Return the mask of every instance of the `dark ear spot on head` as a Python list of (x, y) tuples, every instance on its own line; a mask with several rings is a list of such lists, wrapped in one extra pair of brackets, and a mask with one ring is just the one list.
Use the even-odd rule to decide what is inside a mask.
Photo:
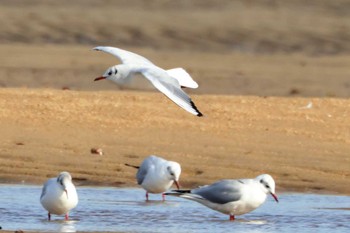
[(175, 176), (174, 175), (173, 171), (172, 171), (170, 166), (168, 166), (167, 169), (171, 176)]
[(115, 73), (116, 75), (118, 71), (118, 70), (116, 68)]
[(62, 185), (63, 185), (63, 181), (60, 176), (57, 178), (57, 182), (58, 182)]
[(263, 183), (263, 180), (261, 178), (260, 183)]

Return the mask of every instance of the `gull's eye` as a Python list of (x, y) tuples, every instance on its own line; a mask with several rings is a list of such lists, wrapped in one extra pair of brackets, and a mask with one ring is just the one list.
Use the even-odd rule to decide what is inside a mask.
[(112, 75), (112, 71), (109, 71), (108, 74), (109, 76)]
[(260, 183), (264, 185), (267, 189), (270, 189), (270, 186), (262, 180), (260, 180)]

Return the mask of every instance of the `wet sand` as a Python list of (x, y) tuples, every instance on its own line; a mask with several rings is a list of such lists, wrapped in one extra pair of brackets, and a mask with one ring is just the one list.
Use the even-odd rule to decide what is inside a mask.
[[(71, 172), (77, 185), (135, 186), (135, 170), (125, 166), (125, 162), (137, 165), (148, 155), (155, 154), (181, 163), (183, 170), (181, 182), (184, 187), (192, 187), (212, 182), (219, 179), (228, 178), (254, 177), (263, 173), (269, 173), (275, 178), (278, 191), (324, 192), (330, 193), (349, 194), (350, 190), (348, 183), (350, 136), (348, 132), (350, 100), (331, 98), (296, 98), (208, 95), (192, 95), (194, 101), (206, 117), (199, 118), (182, 110), (159, 93), (120, 91), (81, 92), (65, 90), (8, 88), (0, 90), (1, 119), (0, 124), (2, 131), (0, 160), (3, 167), (1, 171), (1, 182), (12, 182), (39, 183), (63, 170)], [(104, 149), (104, 156), (89, 153), (92, 147)], [(311, 102), (313, 107), (305, 108)]]

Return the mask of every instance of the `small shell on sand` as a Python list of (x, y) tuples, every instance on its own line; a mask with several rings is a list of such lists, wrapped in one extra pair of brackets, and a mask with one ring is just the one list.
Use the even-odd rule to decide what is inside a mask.
[(91, 148), (91, 153), (94, 154), (99, 154), (101, 157), (103, 154), (103, 150), (100, 148)]

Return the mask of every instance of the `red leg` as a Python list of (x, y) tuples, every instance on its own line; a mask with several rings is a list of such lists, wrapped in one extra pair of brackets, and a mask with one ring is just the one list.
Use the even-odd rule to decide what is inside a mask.
[(165, 195), (166, 194), (162, 193), (162, 200), (165, 201)]
[(234, 215), (230, 215), (230, 221), (234, 221), (235, 220), (235, 216)]
[(68, 212), (65, 216), (65, 220), (69, 220), (69, 217)]
[(145, 197), (146, 195), (146, 201), (149, 201), (149, 195), (147, 191)]
[(49, 211), (48, 213), (48, 221), (52, 220), (51, 219), (51, 215)]

